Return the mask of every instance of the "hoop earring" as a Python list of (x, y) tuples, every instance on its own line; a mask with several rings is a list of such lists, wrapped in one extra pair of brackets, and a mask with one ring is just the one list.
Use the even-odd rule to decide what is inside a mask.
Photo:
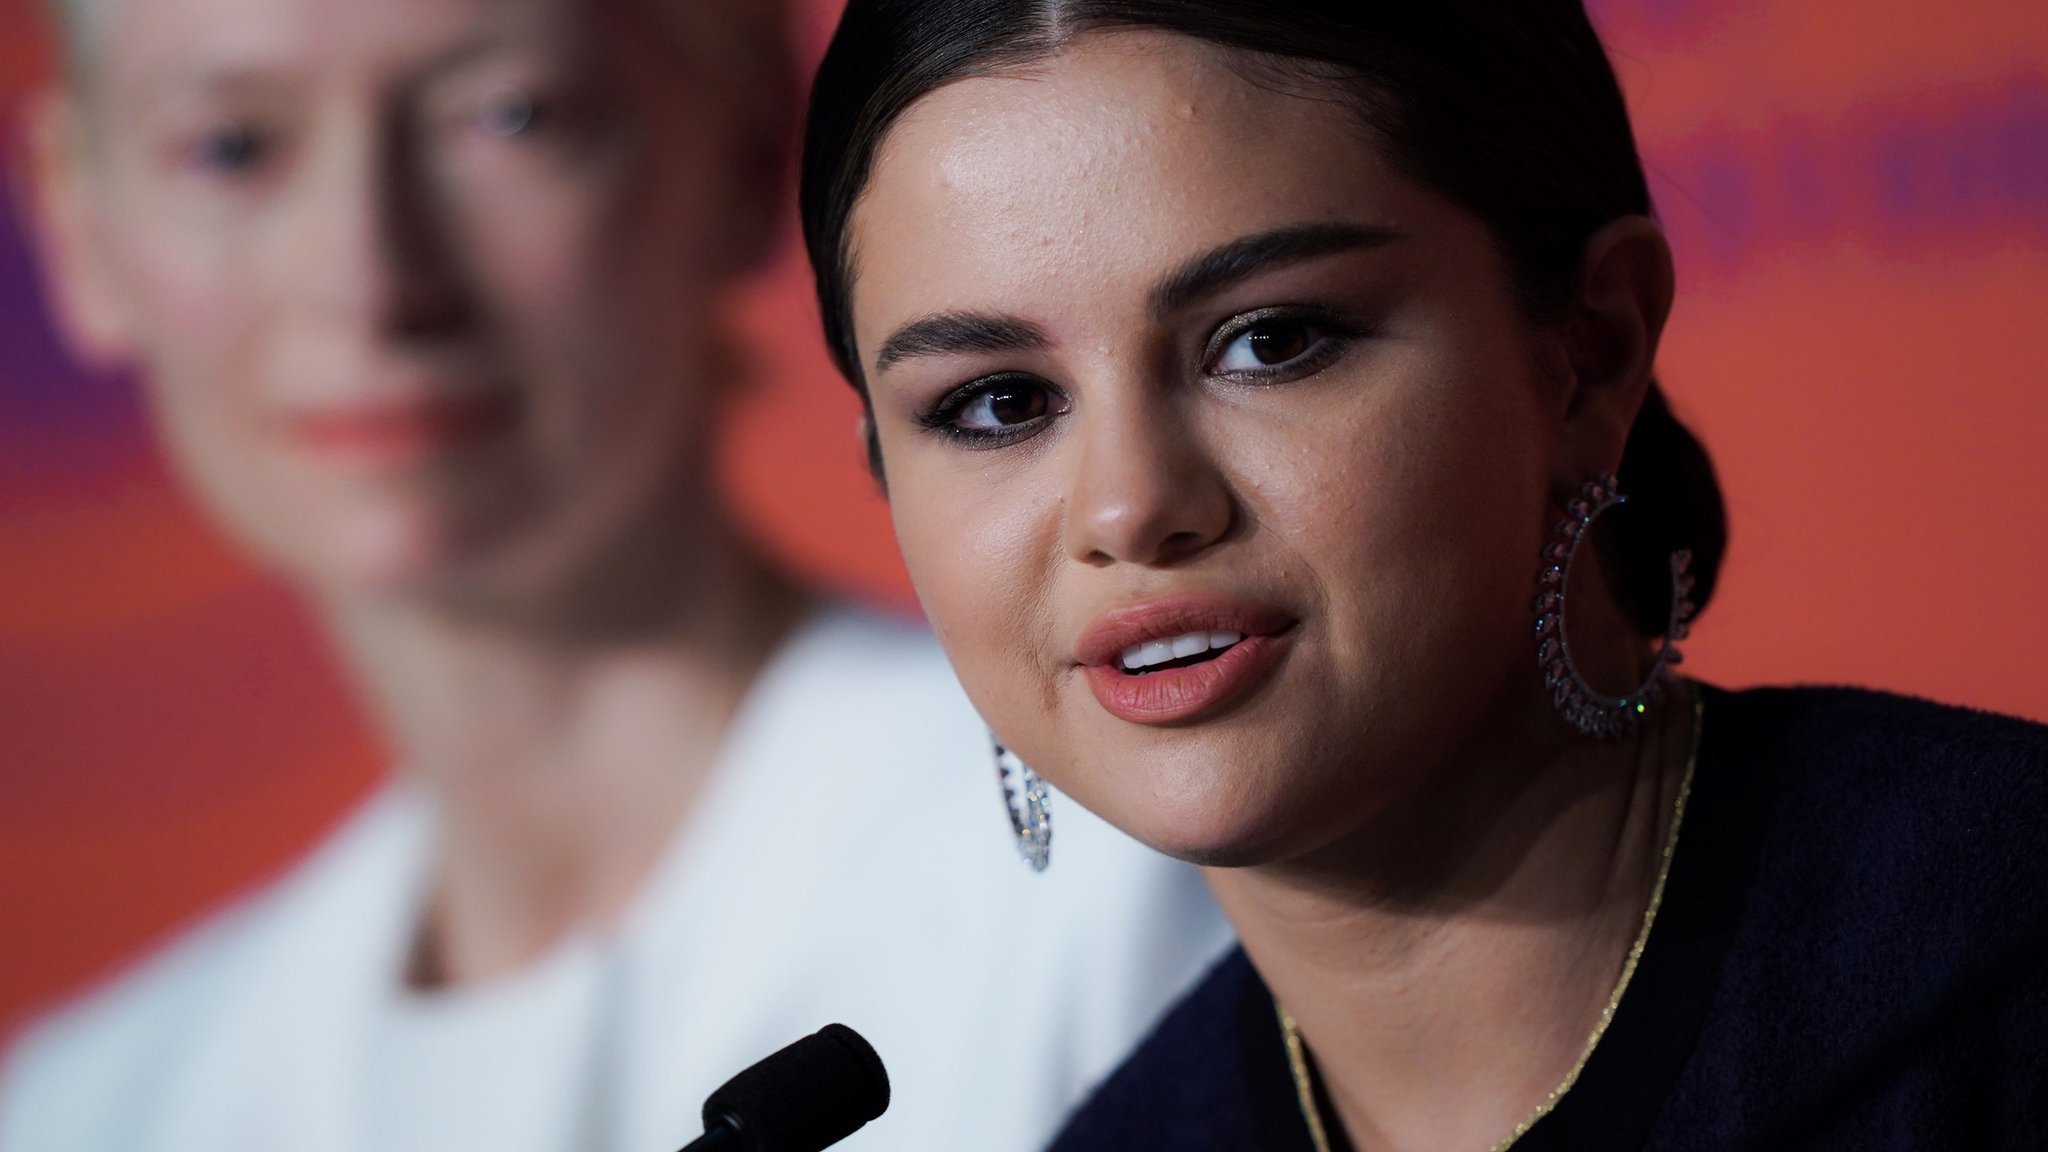
[[(1049, 789), (1042, 779), (1018, 756), (992, 737), (995, 761), (1007, 811), (1020, 855), (1035, 873), (1044, 871), (1049, 865), (1052, 824), (1049, 808)], [(1014, 771), (1018, 786), (1012, 788), (1011, 777)]]
[(1687, 638), (1696, 607), (1690, 598), (1694, 582), (1690, 550), (1674, 551), (1669, 558), (1672, 588), (1670, 612), (1663, 642), (1644, 681), (1626, 696), (1614, 697), (1597, 692), (1582, 675), (1574, 659), (1565, 624), (1570, 575), (1592, 522), (1605, 512), (1627, 501), (1612, 474), (1604, 474), (1587, 483), (1566, 508), (1567, 516), (1554, 527), (1553, 539), (1544, 545), (1538, 593), (1533, 606), (1537, 614), (1538, 661), (1555, 706), (1573, 727), (1590, 738), (1609, 738), (1631, 731), (1663, 695), (1663, 686), (1684, 658), (1677, 643)]

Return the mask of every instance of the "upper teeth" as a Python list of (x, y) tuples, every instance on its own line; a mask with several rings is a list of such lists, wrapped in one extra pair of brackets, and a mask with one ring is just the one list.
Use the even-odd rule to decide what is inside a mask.
[(1135, 671), (1196, 655), (1206, 651), (1230, 648), (1244, 639), (1242, 634), (1229, 631), (1201, 631), (1137, 644), (1125, 649), (1120, 656), (1121, 667), (1127, 671)]

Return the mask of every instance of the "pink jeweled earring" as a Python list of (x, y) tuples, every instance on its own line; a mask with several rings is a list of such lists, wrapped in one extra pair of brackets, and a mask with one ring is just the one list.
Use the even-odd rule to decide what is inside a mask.
[(1663, 642), (1644, 681), (1625, 696), (1611, 697), (1596, 691), (1581, 674), (1574, 659), (1565, 624), (1571, 572), (1592, 522), (1605, 512), (1627, 501), (1610, 473), (1588, 482), (1567, 506), (1567, 517), (1556, 525), (1553, 539), (1545, 544), (1535, 604), (1539, 664), (1558, 711), (1579, 731), (1591, 737), (1607, 738), (1632, 730), (1662, 695), (1664, 683), (1684, 657), (1677, 644), (1688, 636), (1689, 622), (1697, 608), (1689, 597), (1695, 581), (1689, 571), (1692, 559), (1689, 549), (1673, 552), (1669, 559), (1672, 587), (1670, 612)]

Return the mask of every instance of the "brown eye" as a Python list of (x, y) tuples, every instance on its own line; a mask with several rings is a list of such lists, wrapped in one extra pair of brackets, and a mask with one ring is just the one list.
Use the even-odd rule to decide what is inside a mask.
[(1308, 327), (1300, 322), (1282, 321), (1262, 325), (1245, 334), (1247, 350), (1263, 366), (1273, 366), (1287, 363), (1306, 353), (1313, 343)]
[(1042, 385), (1025, 380), (994, 382), (968, 398), (958, 411), (952, 422), (956, 428), (973, 431), (989, 431), (1012, 427), (1042, 418), (1052, 413), (1052, 401), (1048, 390)]
[(1240, 326), (1218, 338), (1223, 344), (1206, 370), (1217, 375), (1264, 378), (1299, 370), (1306, 372), (1321, 364), (1327, 354), (1341, 349), (1345, 333), (1337, 326), (1311, 317), (1283, 314), (1268, 314), (1239, 321)]

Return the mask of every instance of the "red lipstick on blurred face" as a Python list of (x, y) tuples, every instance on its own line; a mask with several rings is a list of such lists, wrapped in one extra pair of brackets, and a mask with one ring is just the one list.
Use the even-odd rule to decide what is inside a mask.
[(296, 445), (324, 458), (366, 466), (405, 466), (479, 445), (505, 432), (517, 419), (517, 404), (509, 393), (494, 393), (455, 397), (429, 397), (359, 402), (297, 413), (287, 418), (287, 433)]
[(1152, 601), (1108, 612), (1088, 628), (1077, 645), (1074, 659), (1084, 670), (1097, 700), (1113, 715), (1134, 723), (1162, 725), (1200, 719), (1268, 681), (1283, 655), (1296, 620), (1277, 609), (1224, 598), (1186, 596)]

